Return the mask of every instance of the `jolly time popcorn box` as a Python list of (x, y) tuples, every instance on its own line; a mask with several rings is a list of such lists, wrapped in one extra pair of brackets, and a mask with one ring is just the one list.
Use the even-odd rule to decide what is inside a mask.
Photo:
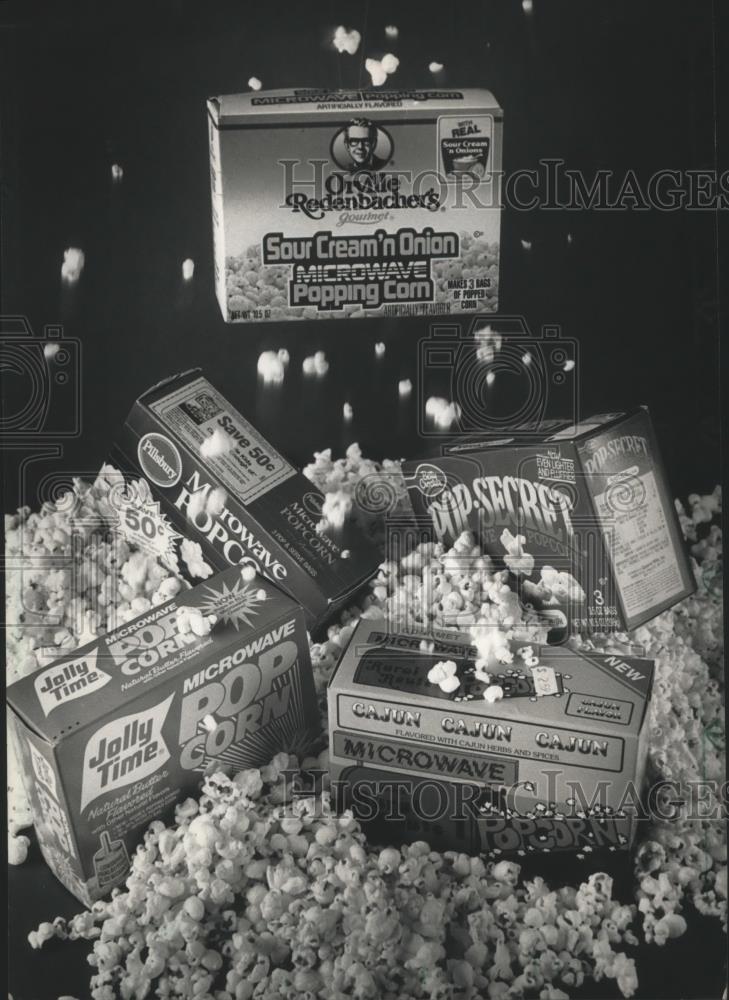
[(238, 770), (263, 764), (283, 748), (301, 749), (318, 733), (319, 721), (303, 612), (290, 598), (260, 576), (246, 581), (236, 566), (127, 623), (42, 670), (9, 686), (7, 694), (22, 759), (25, 783), (42, 852), (58, 879), (87, 906), (127, 878), (130, 857), (150, 821), (170, 818), (174, 805), (195, 791), (208, 768)]
[(501, 645), (501, 660), (482, 666), (469, 636), (453, 631), (392, 633), (384, 620), (362, 620), (358, 626), (329, 684), (330, 778), (339, 801), (370, 821), (387, 820), (386, 830), (394, 835), (397, 821), (404, 836), (422, 838), (442, 848), (473, 853), (478, 852), (627, 849), (635, 833), (646, 760), (647, 715), (654, 667), (651, 660), (511, 642)]
[[(214, 569), (250, 565), (294, 597), (303, 607), (311, 629), (332, 614), (368, 580), (382, 560), (380, 554), (349, 521), (335, 532), (318, 530), (324, 497), (302, 473), (297, 471), (197, 370), (173, 376), (152, 388), (137, 400), (125, 423), (120, 444), (119, 462), (149, 483), (152, 502), (124, 506), (120, 528), (139, 545), (149, 547), (178, 568), (178, 544), (180, 536), (200, 545), (205, 563)], [(149, 520), (141, 521), (146, 510)]]
[(297, 89), (222, 96), (208, 101), (216, 291), (224, 317), (231, 322), (311, 318), (383, 317), (495, 311), (498, 298), (502, 110), (486, 90), (332, 91)]
[(646, 407), (631, 412), (600, 414), (579, 423), (550, 424), (546, 432), (497, 439), (463, 440), (447, 446), (439, 458), (404, 463), (404, 472), (413, 509), (430, 527), (437, 539), (449, 545), (466, 529), (473, 531), (498, 568), (508, 570), (525, 604), (537, 609), (555, 627), (599, 631), (623, 631), (637, 627), (692, 593), (695, 585), (650, 417)]

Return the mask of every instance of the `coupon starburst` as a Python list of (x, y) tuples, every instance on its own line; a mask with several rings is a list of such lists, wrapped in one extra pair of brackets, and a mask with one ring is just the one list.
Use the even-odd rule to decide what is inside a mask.
[(215, 614), (221, 621), (232, 624), (238, 631), (242, 625), (252, 627), (252, 618), (258, 614), (258, 608), (266, 598), (265, 592), (261, 588), (252, 586), (240, 580), (231, 588), (224, 582), (220, 591), (212, 586), (204, 587), (208, 599), (200, 608), (204, 614)]

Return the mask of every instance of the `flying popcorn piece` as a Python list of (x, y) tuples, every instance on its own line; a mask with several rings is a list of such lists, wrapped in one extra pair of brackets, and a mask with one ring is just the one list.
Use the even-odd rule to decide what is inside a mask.
[(248, 81), (248, 86), (252, 91), (257, 91), (261, 90), (262, 86), (262, 81), (253, 75)]
[(425, 411), (427, 416), (430, 417), (438, 428), (446, 430), (459, 420), (461, 415), (461, 407), (456, 403), (450, 402), (440, 397), (430, 397), (426, 403)]
[(530, 365), (532, 361), (532, 357), (531, 353), (527, 351), (522, 357), (522, 363), (526, 366)]
[(387, 76), (387, 72), (380, 61), (369, 57), (365, 62), (365, 69), (370, 75), (373, 86), (381, 86), (386, 82)]
[(182, 266), (182, 273), (184, 281), (190, 281), (194, 274), (194, 270), (195, 266), (194, 261), (190, 258), (188, 258), (183, 261)]
[(352, 420), (353, 416), (353, 408), (349, 402), (345, 402), (343, 405), (343, 414), (344, 420), (348, 422)]
[(345, 27), (340, 25), (336, 30), (333, 37), (333, 44), (335, 48), (340, 54), (345, 54), (354, 55), (357, 51), (361, 41), (361, 36), (360, 32), (354, 29), (348, 31)]
[(430, 683), (438, 685), (443, 692), (447, 693), (451, 693), (460, 686), (460, 681), (456, 675), (457, 671), (457, 667), (454, 661), (449, 660), (447, 661), (440, 661), (433, 665), (428, 673), (427, 678)]
[(530, 241), (522, 239), (520, 241), (522, 248), (526, 251), (530, 251), (532, 248), (532, 241)]
[(567, 237), (566, 237), (568, 245), (573, 243), (573, 236), (571, 233), (567, 233)]
[(264, 588), (259, 588), (256, 593), (256, 597), (258, 601), (265, 601), (267, 598), (267, 593)]
[(378, 359), (384, 357), (386, 350), (386, 345), (382, 342), (377, 342), (374, 347), (375, 355)]
[(60, 343), (53, 341), (45, 342), (43, 349), (44, 357), (48, 360), (50, 360), (57, 355), (60, 349)]
[(123, 179), (123, 168), (119, 164), (115, 163), (111, 165), (111, 173), (113, 181), (118, 182)]
[(287, 349), (279, 349), (277, 353), (279, 359), (284, 366), (288, 366), (290, 359), (290, 355)]
[(283, 383), (285, 372), (285, 363), (281, 356), (281, 352), (269, 351), (263, 351), (258, 359), (257, 366), (257, 372), (262, 378), (265, 385), (276, 385)]
[(313, 356), (307, 357), (303, 360), (302, 367), (303, 373), (310, 376), (314, 375), (318, 377), (323, 377), (329, 371), (329, 364), (326, 358), (325, 352), (321, 351), (317, 351)]
[(199, 449), (200, 455), (204, 458), (208, 459), (222, 456), (229, 453), (234, 450), (235, 446), (231, 438), (221, 428), (216, 428), (201, 444)]
[(411, 395), (412, 389), (412, 382), (409, 378), (405, 378), (398, 382), (398, 393), (401, 398), (407, 397)]
[(487, 703), (492, 704), (499, 700), (502, 700), (504, 696), (503, 688), (499, 685), (491, 685), (485, 689), (483, 693), (483, 698)]
[(385, 28), (385, 33), (388, 38), (395, 39), (399, 36), (399, 30), (397, 26), (393, 25), (387, 25)]
[(531, 14), (533, 11), (533, 0), (522, 0), (522, 5), (523, 11), (527, 14)]
[(508, 553), (504, 558), (504, 562), (511, 572), (517, 575), (522, 574), (529, 577), (533, 571), (535, 562), (534, 557), (524, 551), (523, 547), (526, 542), (526, 536), (519, 534), (513, 535), (507, 527), (501, 534), (500, 541)]
[(205, 511), (214, 516), (221, 514), (225, 507), (227, 500), (227, 495), (225, 491), (222, 487), (217, 487), (211, 490), (205, 503)]
[(493, 371), (489, 371), (486, 375), (486, 382), (488, 386), (493, 385), (496, 379), (496, 375)]
[(254, 580), (256, 575), (256, 571), (254, 567), (249, 565), (245, 565), (241, 571), (241, 577), (244, 582), (249, 583)]
[(209, 732), (213, 732), (214, 730), (218, 728), (218, 724), (213, 715), (209, 713), (203, 717), (202, 722), (203, 727)]
[(476, 331), (474, 335), (474, 339), (477, 345), (476, 356), (477, 360), (482, 363), (490, 363), (494, 360), (496, 351), (500, 349), (502, 345), (502, 338), (501, 334), (493, 330), (489, 324), (487, 326)]
[(391, 75), (396, 71), (399, 65), (399, 59), (394, 54), (388, 53), (382, 57), (380, 63), (386, 74)]
[(78, 248), (70, 247), (64, 251), (61, 273), (62, 279), (71, 284), (77, 282), (83, 270), (85, 262), (85, 256), (84, 251)]
[(181, 543), (180, 550), (182, 558), (192, 576), (197, 578), (206, 579), (213, 574), (213, 569), (206, 563), (199, 543), (188, 539), (183, 539)]
[(444, 69), (444, 65), (438, 62), (432, 61), (429, 65), (429, 70), (431, 73), (436, 74), (440, 72)]
[(563, 369), (565, 372), (569, 372), (575, 369), (575, 361), (572, 359), (568, 359), (564, 364)]

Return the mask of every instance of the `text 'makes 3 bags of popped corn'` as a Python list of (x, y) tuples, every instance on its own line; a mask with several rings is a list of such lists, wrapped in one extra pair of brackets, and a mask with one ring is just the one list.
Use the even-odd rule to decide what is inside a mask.
[(291, 598), (259, 575), (245, 581), (238, 566), (227, 570), (122, 625), (8, 687), (8, 699), (41, 852), (57, 878), (87, 906), (127, 879), (130, 857), (152, 820), (171, 820), (174, 804), (198, 792), (202, 775), (209, 770), (239, 770), (263, 765), (282, 749), (301, 753), (321, 731), (303, 611)]
[(472, 531), (497, 568), (509, 570), (522, 599), (555, 627), (586, 631), (626, 631), (640, 626), (695, 591), (695, 584), (649, 412), (643, 406), (631, 412), (594, 415), (575, 425), (570, 421), (556, 421), (510, 437), (454, 440), (434, 459), (405, 461), (403, 468), (412, 508), (438, 540), (450, 546), (464, 530)]
[[(292, 466), (196, 369), (169, 378), (149, 389), (136, 401), (124, 425), (115, 458), (125, 468), (147, 480), (165, 524), (169, 522), (180, 535), (200, 545), (205, 562), (215, 570), (250, 565), (302, 604), (309, 629), (315, 629), (353, 597), (377, 570), (383, 556), (351, 520), (336, 530), (318, 531), (323, 495), (303, 474)], [(134, 542), (144, 546), (151, 541), (136, 531)], [(203, 446), (213, 439), (220, 445), (207, 454)], [(126, 532), (129, 526), (122, 517), (121, 531)], [(173, 555), (174, 568), (184, 570)]]
[(229, 323), (304, 318), (349, 318), (442, 315), (497, 310), (500, 236), (500, 182), (503, 113), (487, 90), (328, 91), (297, 89), (219, 96), (208, 101), (216, 292), (224, 317)]

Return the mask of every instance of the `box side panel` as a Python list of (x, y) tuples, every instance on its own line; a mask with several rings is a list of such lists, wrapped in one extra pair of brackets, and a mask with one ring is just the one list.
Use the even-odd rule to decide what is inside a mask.
[(695, 586), (648, 411), (640, 410), (619, 423), (579, 443), (579, 454), (595, 511), (607, 540), (609, 556), (621, 604), (625, 628), (633, 628), (650, 619), (692, 592)]
[(216, 122), (210, 113), (207, 120), (209, 145), (212, 225), (215, 291), (223, 316), (227, 320), (227, 306), (225, 290), (225, 252), (224, 205), (220, 151), (221, 135)]
[(91, 900), (87, 885), (87, 874), (77, 844), (72, 814), (69, 810), (59, 769), (51, 746), (28, 729), (11, 710), (10, 717), (22, 769), (23, 782), (31, 807), (35, 830), (41, 851), (50, 869), (63, 885), (87, 906)]

